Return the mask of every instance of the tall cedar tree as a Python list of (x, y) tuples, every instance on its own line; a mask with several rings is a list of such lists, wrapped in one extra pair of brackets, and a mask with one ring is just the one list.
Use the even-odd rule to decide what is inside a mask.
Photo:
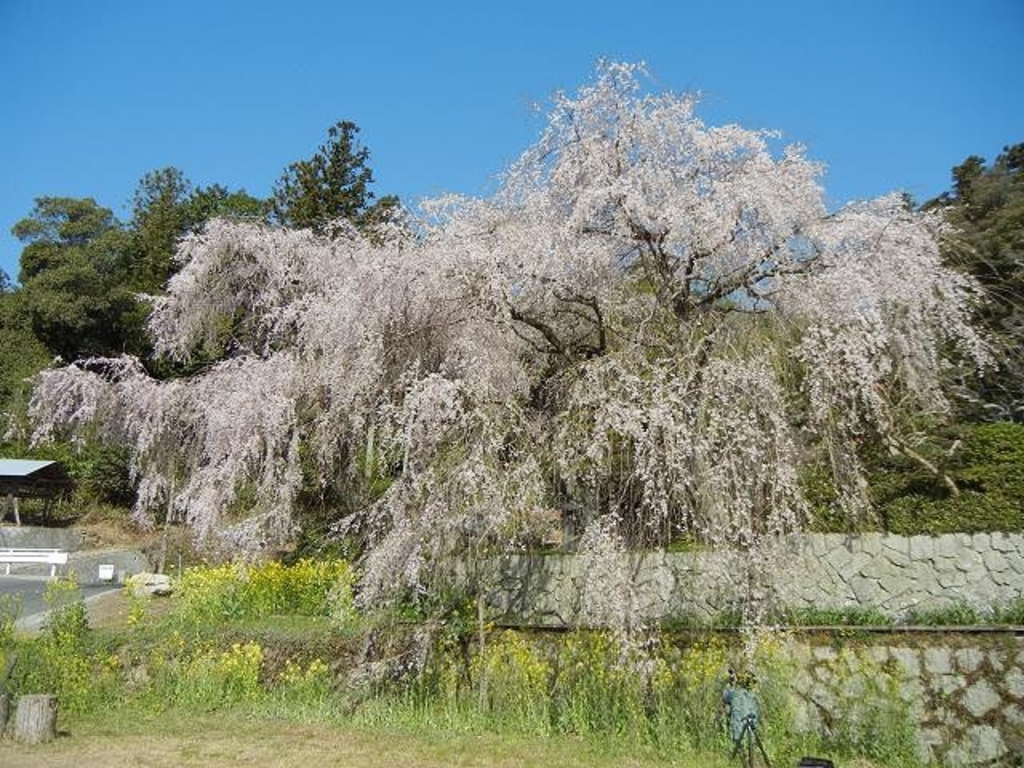
[(316, 234), (332, 236), (337, 234), (336, 221), (346, 220), (365, 232), (385, 220), (398, 204), (397, 196), (385, 196), (376, 201), (370, 186), (373, 182), (372, 170), (367, 164), (370, 152), (357, 140), (358, 126), (351, 121), (340, 121), (328, 130), (328, 140), (310, 159), (291, 163), (275, 186), (271, 200), (272, 216), (277, 223), (293, 228), (313, 230)]

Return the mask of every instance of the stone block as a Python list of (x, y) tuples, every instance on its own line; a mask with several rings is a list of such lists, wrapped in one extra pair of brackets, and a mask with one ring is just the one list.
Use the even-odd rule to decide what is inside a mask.
[(903, 670), (907, 677), (916, 678), (920, 677), (921, 665), (920, 656), (918, 650), (914, 648), (903, 646), (896, 646), (889, 649), (892, 657)]
[(990, 534), (983, 532), (976, 533), (971, 536), (971, 548), (976, 552), (980, 553), (989, 550), (991, 547), (991, 538)]
[(903, 681), (898, 692), (900, 699), (908, 705), (910, 713), (918, 722), (924, 719), (924, 712), (925, 690), (919, 677), (913, 677)]
[(963, 689), (967, 684), (965, 678), (955, 674), (945, 674), (941, 675), (935, 675), (930, 678), (930, 686), (932, 690), (939, 693), (944, 696), (948, 697)]
[(982, 679), (974, 683), (967, 688), (963, 697), (963, 705), (974, 718), (979, 719), (1002, 704), (1001, 696), (986, 680)]
[(961, 719), (959, 713), (950, 708), (942, 707), (938, 707), (934, 713), (935, 720), (946, 726), (952, 731), (957, 730)]
[(991, 549), (983, 553), (982, 558), (985, 568), (991, 573), (999, 573), (1009, 569), (1009, 565), (1004, 555), (997, 550)]
[(933, 546), (935, 558), (955, 558), (959, 553), (961, 549), (959, 538), (954, 534), (946, 534), (935, 538)]
[(139, 597), (150, 596), (168, 596), (174, 591), (169, 576), (163, 574), (147, 573), (134, 574), (126, 580), (126, 586), (131, 594)]
[(837, 573), (841, 574), (845, 571), (847, 566), (853, 557), (853, 553), (848, 547), (840, 545), (832, 548), (825, 552), (820, 559), (819, 562), (831, 568)]
[(1004, 709), (1003, 714), (1004, 717), (1007, 722), (1013, 725), (1024, 726), (1024, 709), (1015, 704), (1011, 704)]
[(981, 665), (985, 658), (984, 652), (977, 648), (960, 648), (955, 653), (956, 665), (960, 672), (970, 674), (977, 670)]
[(829, 535), (812, 533), (804, 537), (805, 542), (804, 551), (817, 559), (827, 554), (835, 546)]
[(873, 562), (876, 556), (862, 552), (854, 552), (843, 570), (839, 572), (841, 577), (846, 581), (849, 582), (857, 578), (863, 570)]
[(898, 571), (880, 583), (881, 588), (889, 593), (890, 597), (897, 597), (903, 595), (910, 595), (918, 592), (918, 581), (913, 578), (902, 571)]
[(866, 578), (874, 580), (880, 580), (893, 578), (899, 570), (895, 569), (888, 559), (882, 556), (877, 556), (867, 563), (860, 569), (860, 575)]
[(1007, 562), (1008, 568), (1020, 576), (1024, 576), (1024, 554), (1017, 551), (1012, 551), (1004, 553)]
[(880, 555), (882, 550), (882, 535), (875, 533), (863, 533), (859, 538), (859, 550), (863, 553), (873, 557)]
[(971, 549), (962, 549), (957, 555), (955, 559), (956, 568), (965, 573), (975, 572), (984, 567), (981, 556), (978, 552)]
[(817, 661), (822, 662), (830, 662), (835, 660), (838, 656), (837, 651), (830, 646), (814, 646), (812, 653), (813, 658)]
[(907, 553), (885, 548), (883, 552), (884, 557), (895, 571), (899, 572), (912, 567), (913, 561)]
[(942, 647), (929, 647), (924, 650), (924, 667), (930, 673), (936, 675), (947, 675), (953, 673), (951, 654), (948, 648)]
[(937, 581), (940, 587), (944, 590), (955, 589), (967, 585), (967, 577), (965, 572), (958, 570), (953, 570), (948, 572), (940, 572), (937, 576)]
[(878, 580), (866, 578), (861, 578), (851, 582), (850, 586), (859, 604), (863, 606), (874, 606), (879, 604), (888, 595), (881, 586)]
[(1005, 533), (991, 533), (991, 545), (993, 549), (1002, 553), (1013, 551), (1016, 549), (1015, 544)]
[(881, 541), (883, 551), (889, 551), (908, 558), (910, 554), (910, 538), (890, 534), (882, 536)]
[(935, 553), (935, 540), (932, 536), (916, 535), (908, 538), (908, 553), (911, 559), (916, 560), (928, 560), (934, 557)]
[(942, 764), (948, 768), (966, 768), (970, 763), (970, 755), (969, 746), (961, 744), (955, 744), (947, 749), (943, 756)]
[(968, 729), (966, 738), (969, 745), (968, 752), (968, 758), (971, 763), (989, 763), (1003, 757), (1007, 752), (1007, 748), (998, 729), (989, 725), (978, 725)]
[(926, 764), (932, 762), (936, 756), (936, 748), (941, 746), (945, 743), (945, 739), (941, 730), (934, 728), (923, 728), (919, 731), (918, 738), (918, 757), (921, 762)]
[(1006, 570), (990, 572), (990, 577), (993, 583), (1001, 587), (1014, 587), (1008, 599), (1013, 599), (1019, 591), (1016, 588), (1021, 578), (1007, 566)]
[(1012, 667), (1004, 676), (1002, 680), (1003, 689), (1012, 697), (1020, 699), (1024, 699), (1024, 673), (1019, 667)]
[(889, 661), (890, 655), (888, 647), (881, 645), (872, 645), (867, 650), (868, 656), (872, 662), (880, 666)]

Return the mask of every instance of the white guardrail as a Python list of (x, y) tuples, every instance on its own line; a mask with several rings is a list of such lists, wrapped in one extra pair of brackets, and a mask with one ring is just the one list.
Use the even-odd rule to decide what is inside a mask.
[(68, 552), (57, 549), (0, 548), (0, 563), (5, 564), (5, 575), (10, 575), (11, 564), (50, 564), (50, 578), (56, 576), (57, 565), (66, 565), (68, 561)]

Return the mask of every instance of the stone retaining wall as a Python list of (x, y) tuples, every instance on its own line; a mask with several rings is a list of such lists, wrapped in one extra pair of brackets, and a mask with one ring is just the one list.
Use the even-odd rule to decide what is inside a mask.
[[(752, 589), (778, 607), (827, 609), (870, 608), (900, 620), (909, 614), (965, 604), (982, 613), (1024, 598), (1024, 534), (989, 534), (902, 537), (882, 534), (842, 535), (809, 534), (780, 541), (766, 571), (752, 566), (746, 554), (707, 551), (630, 553), (622, 556), (611, 573), (601, 573), (582, 555), (515, 556), (496, 563), (489, 600), (493, 613), (511, 622), (543, 626), (565, 626), (594, 621), (592, 607), (607, 595), (612, 603), (629, 600), (636, 613), (649, 621), (677, 617), (710, 618), (737, 605), (737, 596)], [(888, 635), (844, 644), (842, 637), (823, 635), (817, 642), (789, 642), (799, 671), (792, 685), (802, 705), (803, 726), (816, 729), (829, 727), (829, 718), (845, 717), (841, 699), (884, 678), (891, 679), (919, 725), (919, 749), (922, 759), (949, 766), (1014, 766), (1024, 751), (1024, 635), (1009, 632), (989, 637), (958, 633), (911, 636)]]
[(981, 613), (1024, 597), (1024, 534), (987, 534), (928, 536), (806, 534), (781, 540), (772, 557), (772, 568), (752, 570), (742, 553), (696, 552), (648, 552), (623, 555), (618, 575), (596, 574), (579, 555), (524, 555), (507, 558), (500, 564), (491, 598), (492, 608), (510, 620), (542, 625), (565, 625), (579, 623), (589, 593), (620, 589), (628, 581), (628, 598), (645, 620), (689, 616), (708, 618), (735, 606), (741, 590), (737, 586), (756, 570), (758, 594), (783, 607), (829, 609), (872, 608), (897, 619), (911, 612), (939, 610), (965, 603)]
[(941, 609), (962, 602), (981, 611), (1010, 602), (1024, 595), (1024, 534), (982, 533), (977, 534), (949, 534), (937, 537), (864, 534), (855, 537), (834, 535), (807, 535), (793, 540), (791, 565), (776, 585), (784, 604), (798, 606), (871, 606), (898, 618), (913, 610)]
[(1024, 754), (1024, 638), (1008, 635), (981, 637), (946, 632), (936, 636), (877, 639), (837, 645), (832, 638), (822, 638), (819, 642), (787, 644), (795, 655), (799, 671), (792, 683), (801, 704), (800, 727), (810, 729), (833, 727), (837, 718), (858, 716), (858, 699), (867, 707), (873, 706), (871, 690), (877, 690), (882, 678), (893, 680), (897, 693), (909, 707), (911, 719), (918, 725), (918, 751), (922, 761), (945, 766), (1014, 766)]
[(49, 548), (75, 551), (81, 548), (83, 544), (83, 537), (79, 531), (69, 528), (54, 528), (35, 526), (24, 526), (0, 525), (0, 548)]

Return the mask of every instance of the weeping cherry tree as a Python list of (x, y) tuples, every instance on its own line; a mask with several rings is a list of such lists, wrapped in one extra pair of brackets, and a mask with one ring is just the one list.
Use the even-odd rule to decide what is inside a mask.
[(83, 361), (41, 374), (32, 404), (37, 436), (97, 434), (129, 446), (139, 494), (134, 516), (143, 525), (167, 505), (200, 536), (247, 554), (293, 535), (299, 485), (372, 474), (379, 490), (336, 523), (337, 534), (357, 536), (364, 554), (361, 599), (367, 603), (434, 590), (456, 560), (517, 550), (530, 542), (558, 506), (582, 510), (583, 542), (604, 614), (630, 612), (624, 554), (684, 537), (755, 557), (759, 547), (799, 528), (806, 508), (798, 476), (808, 461), (825, 461), (851, 515), (868, 508), (857, 445), (871, 438), (914, 457), (908, 416), (942, 415), (948, 407), (940, 382), (951, 357), (978, 367), (986, 363), (985, 345), (968, 323), (976, 286), (941, 263), (938, 245), (947, 232), (937, 216), (910, 210), (897, 194), (829, 212), (819, 182), (822, 169), (794, 145), (777, 151), (775, 134), (701, 122), (692, 97), (648, 92), (641, 66), (611, 63), (576, 95), (556, 94), (541, 138), (505, 172), (499, 191), (487, 199), (453, 196), (432, 200), (368, 236), (349, 225), (330, 240), (305, 231), (215, 220), (180, 245), (181, 266), (149, 322), (157, 353), (183, 362), (218, 349), (221, 361), (188, 378), (156, 382), (131, 358)]

